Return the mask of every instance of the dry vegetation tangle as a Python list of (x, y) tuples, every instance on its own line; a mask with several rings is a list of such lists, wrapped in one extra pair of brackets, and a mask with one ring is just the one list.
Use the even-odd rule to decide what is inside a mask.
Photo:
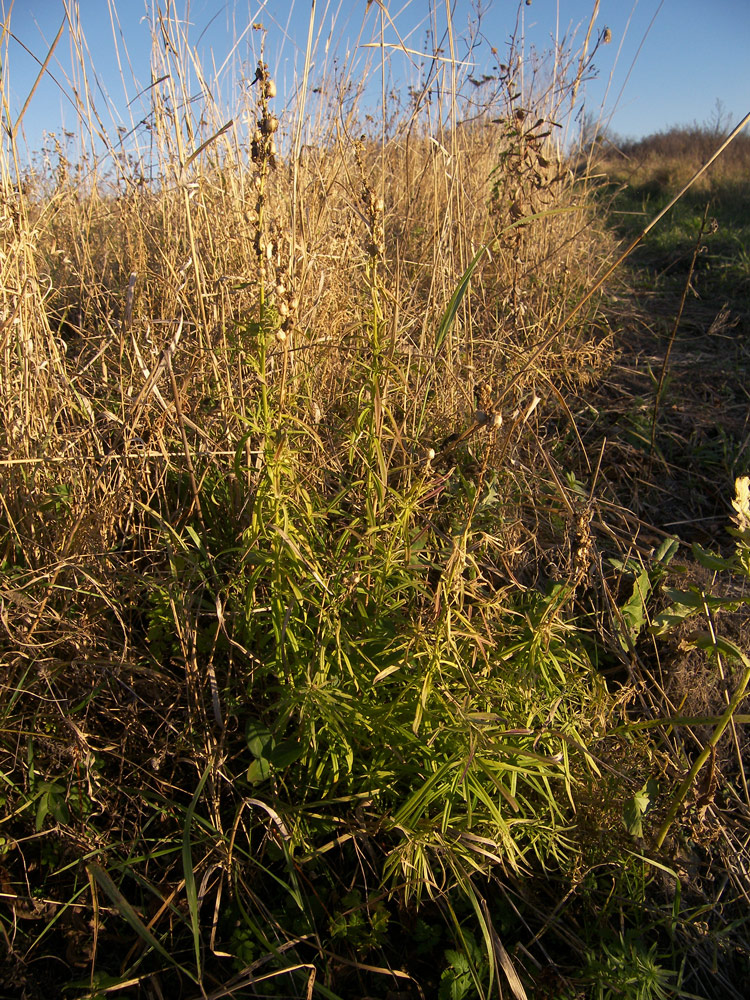
[[(6, 135), (0, 155), (0, 598), (2, 677), (2, 926), (8, 949), (3, 996), (54, 996), (69, 983), (74, 996), (257, 996), (488, 997), (499, 981), (516, 996), (585, 997), (742, 996), (747, 962), (747, 752), (739, 700), (730, 732), (671, 815), (680, 783), (710, 739), (747, 666), (725, 645), (679, 657), (689, 626), (661, 647), (647, 629), (671, 601), (660, 590), (672, 550), (665, 532), (640, 520), (628, 477), (610, 454), (588, 401), (612, 378), (621, 337), (638, 314), (619, 277), (598, 288), (617, 247), (588, 177), (562, 154), (557, 125), (592, 57), (558, 54), (556, 68), (579, 72), (520, 98), (519, 49), (465, 100), (449, 63), (374, 126), (349, 85), (291, 111), (278, 111), (274, 70), (261, 59), (231, 117), (195, 93), (180, 24), (159, 14), (147, 128), (130, 148), (71, 158), (56, 139), (31, 169)], [(687, 608), (728, 622), (729, 641), (746, 641), (741, 567), (724, 545), (729, 603)], [(685, 664), (699, 661), (716, 694), (685, 707)], [(80, 107), (83, 137), (96, 120), (84, 73)], [(677, 715), (706, 715), (699, 727), (653, 723)], [(687, 576), (704, 595), (715, 585), (693, 567)], [(723, 483), (728, 525), (732, 482)]]

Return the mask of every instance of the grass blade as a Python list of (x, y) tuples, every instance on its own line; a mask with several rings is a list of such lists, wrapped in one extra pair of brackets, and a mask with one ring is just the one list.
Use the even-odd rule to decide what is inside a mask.
[(194, 982), (198, 982), (194, 976), (174, 959), (143, 922), (133, 907), (120, 891), (106, 870), (94, 862), (87, 864), (87, 869), (112, 902), (120, 914), (144, 942), (172, 965), (179, 969)]
[(186, 893), (188, 903), (193, 939), (198, 982), (202, 979), (201, 947), (197, 889), (192, 859), (192, 853), (190, 837), (190, 830), (196, 806), (208, 778), (212, 766), (210, 763), (202, 775), (197, 788), (186, 813), (183, 835), (182, 854)]

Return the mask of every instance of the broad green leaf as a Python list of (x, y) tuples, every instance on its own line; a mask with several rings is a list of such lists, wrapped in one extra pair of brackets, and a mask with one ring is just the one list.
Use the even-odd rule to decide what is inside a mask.
[(702, 548), (697, 542), (692, 545), (692, 552), (693, 556), (700, 565), (707, 569), (714, 571), (723, 571), (733, 569), (733, 560), (724, 558), (708, 551)]
[(702, 610), (703, 605), (700, 593), (694, 589), (686, 591), (679, 590), (669, 587), (665, 587), (663, 592), (666, 598), (674, 604), (681, 608), (697, 610)]
[(652, 807), (660, 789), (655, 779), (651, 778), (646, 783), (631, 799), (626, 802), (623, 811), (623, 819), (626, 827), (631, 836), (638, 837), (643, 837), (643, 819)]
[(257, 784), (261, 783), (269, 778), (272, 770), (269, 760), (263, 757), (257, 757), (249, 766), (247, 772), (247, 780), (253, 784)]
[[(652, 584), (648, 571), (645, 570), (638, 574), (634, 582), (632, 593), (630, 597), (621, 608), (621, 612), (630, 642), (634, 643), (647, 623), (646, 604), (652, 589)], [(621, 644), (625, 650), (629, 648), (627, 644), (621, 636)]]
[(693, 612), (689, 609), (680, 606), (670, 608), (668, 611), (662, 612), (655, 616), (652, 624), (648, 630), (650, 634), (660, 636), (681, 625)]
[(42, 782), (38, 787), (41, 791), (38, 803), (36, 817), (36, 831), (41, 830), (48, 813), (59, 823), (67, 823), (70, 819), (70, 812), (65, 797), (65, 788), (57, 782)]
[(253, 756), (257, 758), (267, 757), (273, 748), (275, 743), (273, 735), (268, 728), (258, 721), (254, 720), (248, 723), (246, 734), (246, 739), (248, 748)]
[(713, 636), (708, 632), (697, 632), (689, 635), (689, 640), (697, 647), (709, 651), (716, 651), (732, 658), (736, 658), (750, 669), (750, 660), (746, 654), (736, 644), (722, 636)]
[(297, 739), (289, 739), (281, 742), (273, 749), (269, 755), (269, 759), (275, 768), (279, 769), (283, 769), (300, 759), (304, 752), (304, 747)]

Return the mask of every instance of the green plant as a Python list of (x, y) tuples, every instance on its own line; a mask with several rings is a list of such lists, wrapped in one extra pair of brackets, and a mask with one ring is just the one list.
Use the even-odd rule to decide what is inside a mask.
[(583, 974), (592, 986), (591, 996), (599, 1000), (613, 1000), (620, 997), (626, 997), (635, 1000), (665, 1000), (682, 995), (677, 985), (677, 974), (662, 966), (656, 942), (648, 946), (637, 933), (622, 932), (613, 941), (601, 941), (601, 951), (596, 954), (589, 953), (587, 966)]
[(445, 951), (446, 968), (442, 971), (438, 993), (439, 1000), (473, 1000), (483, 995), (481, 984), (486, 976), (488, 969), (486, 952), (480, 947), (470, 930), (461, 929), (460, 949), (449, 949)]

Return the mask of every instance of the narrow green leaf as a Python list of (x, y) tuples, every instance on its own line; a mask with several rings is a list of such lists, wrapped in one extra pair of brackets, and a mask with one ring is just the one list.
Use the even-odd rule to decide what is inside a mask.
[(112, 902), (120, 914), (144, 942), (169, 962), (169, 964), (179, 969), (194, 982), (198, 982), (194, 976), (174, 959), (143, 922), (135, 910), (119, 890), (106, 870), (96, 863), (91, 862), (87, 865), (87, 869)]
[(435, 341), (435, 356), (438, 355), (449, 332), (459, 307), (468, 289), (471, 277), (494, 240), (489, 243), (485, 244), (476, 254), (461, 278), (440, 321)]
[(197, 889), (193, 867), (190, 834), (193, 817), (197, 803), (205, 785), (213, 764), (209, 764), (203, 772), (197, 788), (186, 813), (183, 835), (182, 854), (186, 893), (189, 909), (194, 945), (198, 982), (202, 979), (200, 936)]

